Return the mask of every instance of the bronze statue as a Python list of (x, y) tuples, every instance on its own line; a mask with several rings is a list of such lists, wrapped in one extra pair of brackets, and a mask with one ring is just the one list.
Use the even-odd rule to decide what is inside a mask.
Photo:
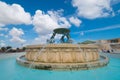
[[(60, 41), (62, 43), (72, 43), (72, 40), (70, 38), (70, 30), (66, 28), (58, 28), (53, 30), (53, 34), (50, 39), (51, 40), (47, 40), (48, 43), (54, 43), (55, 42), (54, 38), (56, 34), (62, 34), (62, 38), (61, 36)], [(65, 38), (66, 36), (67, 40), (65, 42)]]

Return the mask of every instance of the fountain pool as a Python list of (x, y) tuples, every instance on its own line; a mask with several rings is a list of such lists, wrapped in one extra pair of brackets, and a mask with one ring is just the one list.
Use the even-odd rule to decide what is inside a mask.
[(25, 54), (23, 53), (17, 53), (15, 54), (0, 54), (0, 80), (120, 80), (120, 54), (107, 54), (108, 58), (109, 56), (110, 61), (108, 65), (104, 67), (88, 70), (84, 70), (72, 71), (68, 70), (64, 71), (60, 71), (54, 70), (53, 71), (49, 70), (43, 70), (31, 69), (21, 66), (20, 65), (16, 63), (16, 58), (19, 56)]

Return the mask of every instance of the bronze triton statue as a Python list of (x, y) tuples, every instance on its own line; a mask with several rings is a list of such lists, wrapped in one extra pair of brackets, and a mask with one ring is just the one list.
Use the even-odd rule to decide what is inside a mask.
[[(56, 34), (62, 34), (62, 38), (61, 36), (60, 41), (62, 43), (72, 43), (72, 41), (70, 37), (70, 30), (66, 28), (58, 28), (53, 30), (53, 34), (49, 40), (46, 41), (49, 43), (54, 43), (55, 42), (54, 38)], [(65, 40), (65, 36), (67, 39), (68, 40)]]

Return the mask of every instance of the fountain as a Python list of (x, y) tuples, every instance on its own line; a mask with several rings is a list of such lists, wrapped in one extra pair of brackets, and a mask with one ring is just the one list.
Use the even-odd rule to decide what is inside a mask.
[[(99, 55), (98, 52), (98, 46), (96, 45), (90, 45), (76, 44), (72, 44), (72, 41), (70, 37), (70, 30), (65, 28), (58, 28), (54, 30), (53, 33), (53, 34), (49, 41), (48, 39), (47, 42), (50, 44), (44, 45), (28, 45), (26, 48), (26, 54), (19, 57), (18, 57), (16, 61), (21, 65), (28, 67), (37, 69), (54, 70), (79, 70), (95, 68), (101, 67), (107, 65), (108, 63), (109, 62), (107, 57), (103, 55)], [(60, 34), (63, 36), (60, 39), (61, 44), (55, 44), (55, 39), (53, 38), (57, 35), (55, 34)], [(67, 39), (64, 38), (66, 37)]]

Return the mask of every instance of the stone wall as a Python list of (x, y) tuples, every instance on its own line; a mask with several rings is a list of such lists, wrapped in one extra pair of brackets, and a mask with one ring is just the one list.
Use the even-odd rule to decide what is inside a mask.
[(70, 44), (49, 44), (47, 45), (37, 45), (27, 46), (26, 52), (27, 52), (25, 56), (28, 61), (44, 62), (45, 63), (74, 63), (72, 62), (77, 63), (81, 63), (93, 61), (97, 61), (99, 58), (98, 51), (98, 47), (94, 45), (90, 46), (92, 45), (86, 45)]

